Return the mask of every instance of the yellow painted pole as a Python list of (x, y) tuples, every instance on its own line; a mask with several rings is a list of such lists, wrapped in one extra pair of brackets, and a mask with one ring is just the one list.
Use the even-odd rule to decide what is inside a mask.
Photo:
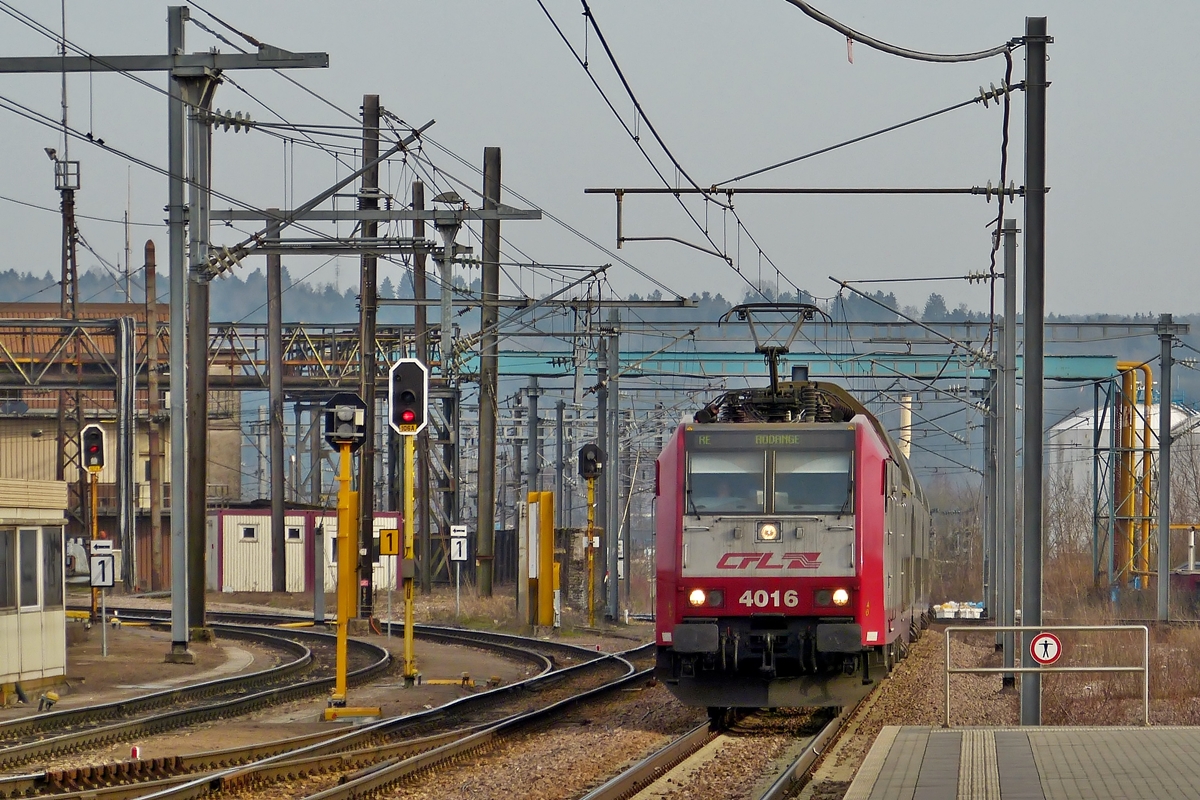
[(553, 594), (555, 586), (554, 577), (554, 512), (552, 491), (535, 492), (538, 497), (538, 551), (537, 556), (539, 560), (538, 577), (538, 625), (546, 627), (553, 626), (554, 617)]
[(589, 627), (595, 627), (595, 601), (594, 592), (595, 584), (594, 563), (595, 559), (594, 546), (595, 496), (595, 478), (587, 478), (587, 545), (586, 549), (587, 561), (587, 591), (588, 623)]
[[(98, 481), (99, 473), (97, 468), (89, 466), (90, 476), (90, 522), (91, 540), (94, 541), (99, 538), (98, 515)], [(92, 607), (90, 613), (94, 624), (98, 618), (98, 601), (100, 590), (92, 587), (91, 592)]]
[(356, 561), (354, 527), (356, 523), (352, 515), (351, 486), (351, 444), (343, 441), (340, 445), (340, 461), (337, 515), (338, 534), (337, 539), (338, 562), (337, 579), (337, 616), (336, 681), (330, 704), (334, 706), (345, 706), (347, 693), (347, 676), (348, 622), (353, 612), (357, 593), (355, 567)]
[(404, 623), (404, 678), (406, 683), (411, 684), (417, 680), (417, 671), (414, 650), (414, 602), (415, 598), (414, 507), (414, 435), (405, 435), (404, 440), (404, 536), (403, 559)]

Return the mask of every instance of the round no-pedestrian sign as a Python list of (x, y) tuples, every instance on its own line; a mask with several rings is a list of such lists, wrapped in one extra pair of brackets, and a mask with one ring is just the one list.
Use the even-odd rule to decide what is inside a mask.
[(1045, 666), (1053, 664), (1058, 660), (1062, 652), (1062, 643), (1056, 635), (1048, 632), (1043, 632), (1036, 635), (1032, 640), (1030, 646), (1030, 655), (1037, 664)]

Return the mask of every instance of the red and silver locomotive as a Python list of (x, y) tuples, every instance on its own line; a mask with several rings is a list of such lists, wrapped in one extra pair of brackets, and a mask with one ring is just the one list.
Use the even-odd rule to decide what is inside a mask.
[(657, 460), (657, 675), (683, 703), (715, 709), (738, 707), (841, 706), (861, 696), (874, 677), (885, 673), (925, 625), (928, 610), (930, 518), (924, 496), (907, 462), (878, 420), (845, 390), (827, 382), (774, 380), (772, 387), (729, 392), (708, 405), (674, 433)]

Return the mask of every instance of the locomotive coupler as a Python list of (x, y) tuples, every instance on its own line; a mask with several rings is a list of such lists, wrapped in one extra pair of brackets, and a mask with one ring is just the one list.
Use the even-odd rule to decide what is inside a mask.
[(764, 635), (764, 646), (760, 671), (772, 678), (776, 675), (776, 671), (775, 656), (774, 649), (776, 637), (770, 634)]

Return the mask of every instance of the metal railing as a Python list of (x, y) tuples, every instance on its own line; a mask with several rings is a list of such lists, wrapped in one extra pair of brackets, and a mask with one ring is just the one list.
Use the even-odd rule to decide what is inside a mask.
[[(945, 629), (945, 716), (943, 728), (951, 728), (950, 689), (950, 677), (954, 674), (975, 674), (1066, 673), (1090, 672), (1095, 673), (1142, 673), (1143, 725), (1149, 725), (1149, 662), (1148, 625), (1060, 625), (1056, 626), (950, 626)], [(1105, 666), (965, 667), (951, 667), (951, 634), (959, 631), (986, 632), (990, 634), (1002, 632), (1031, 632), (1035, 633), (1069, 631), (1097, 632), (1106, 631), (1138, 631), (1142, 633), (1142, 666)]]

